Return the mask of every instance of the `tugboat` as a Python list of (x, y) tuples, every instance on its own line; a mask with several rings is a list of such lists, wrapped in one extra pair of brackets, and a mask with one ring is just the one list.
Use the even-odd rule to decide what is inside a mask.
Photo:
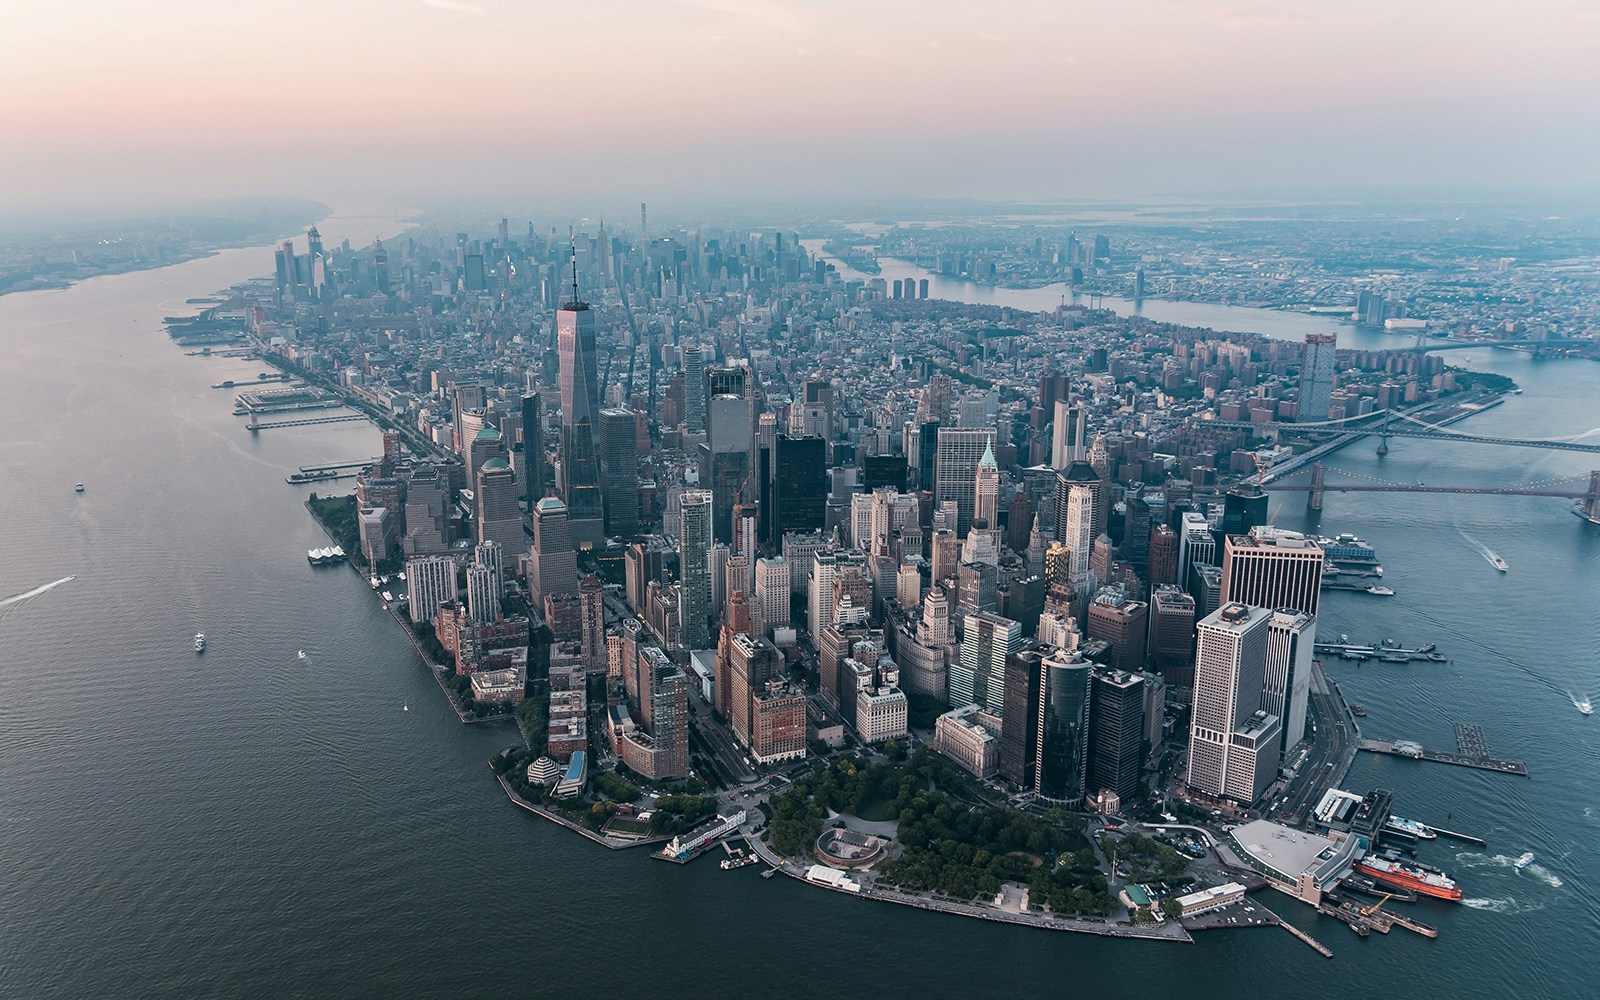
[(1360, 704), (1351, 705), (1351, 714), (1358, 717), (1364, 717), (1367, 715), (1367, 711), (1364, 705)]
[(197, 654), (205, 652), (207, 640), (204, 632), (197, 632), (194, 637), (194, 649)]

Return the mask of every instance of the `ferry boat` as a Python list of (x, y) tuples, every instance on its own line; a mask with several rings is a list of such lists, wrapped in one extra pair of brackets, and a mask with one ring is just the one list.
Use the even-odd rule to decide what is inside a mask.
[(1378, 596), (1392, 596), (1396, 593), (1393, 588), (1379, 585), (1371, 585), (1366, 588), (1366, 593)]
[(1462, 889), (1451, 879), (1439, 871), (1430, 871), (1416, 865), (1385, 858), (1365, 857), (1354, 864), (1356, 870), (1382, 883), (1412, 890), (1431, 897), (1451, 901), (1460, 901), (1463, 897)]
[(1397, 816), (1391, 815), (1385, 824), (1385, 828), (1418, 839), (1434, 839), (1438, 836), (1435, 831), (1423, 824)]
[(1514, 867), (1519, 870), (1525, 869), (1534, 862), (1536, 855), (1532, 852), (1526, 852), (1515, 860)]
[(193, 643), (196, 654), (205, 652), (207, 641), (204, 632), (197, 632), (194, 637)]

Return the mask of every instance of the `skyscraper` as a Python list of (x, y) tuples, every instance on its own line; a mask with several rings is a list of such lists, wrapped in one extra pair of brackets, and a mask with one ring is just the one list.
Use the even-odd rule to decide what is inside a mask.
[(700, 445), (700, 484), (711, 491), (713, 498), (713, 534), (718, 541), (732, 542), (732, 509), (751, 473), (750, 452), (754, 425), (752, 403), (748, 393), (748, 370), (742, 367), (710, 368), (706, 373), (706, 441)]
[(681, 496), (678, 522), (680, 586), (679, 610), (680, 618), (680, 642), (684, 649), (692, 651), (709, 648), (709, 621), (711, 610), (711, 585), (709, 556), (712, 545), (712, 493), (704, 490), (687, 490)]
[(981, 457), (975, 477), (975, 500), (973, 520), (982, 522), (985, 528), (998, 533), (999, 527), (999, 472), (993, 451), (991, 441)]
[(624, 538), (637, 534), (639, 527), (638, 453), (635, 416), (632, 411), (621, 408), (600, 409), (600, 452), (606, 532), (607, 536)]
[(1033, 644), (1014, 651), (1006, 662), (1002, 720), (1010, 720), (1010, 725), (1002, 725), (998, 771), (1001, 777), (1025, 789), (1033, 789), (1037, 748), (1039, 701), (1043, 659), (1050, 650), (1047, 646)]
[(762, 631), (768, 633), (775, 628), (790, 626), (792, 592), (791, 591), (790, 566), (781, 555), (770, 559), (764, 558), (756, 560), (755, 581), (755, 603), (759, 611)]
[(576, 560), (565, 503), (555, 497), (545, 497), (535, 504), (533, 515), (534, 538), (529, 566), (528, 586), (534, 607), (542, 607), (545, 596), (576, 593), (577, 587)]
[(992, 457), (993, 428), (956, 428), (939, 430), (935, 463), (935, 502), (953, 501), (957, 504), (958, 520), (955, 529), (958, 537), (964, 537), (971, 526), (976, 507), (976, 486), (978, 469), (986, 452)]
[(1328, 420), (1333, 385), (1337, 364), (1337, 339), (1335, 334), (1307, 334), (1304, 344), (1299, 377), (1299, 403), (1297, 413), (1299, 422)]
[(1040, 663), (1041, 677), (1035, 746), (1034, 789), (1038, 795), (1073, 808), (1083, 801), (1087, 778), (1091, 662), (1074, 653), (1057, 650), (1046, 654)]
[(1196, 616), (1196, 603), (1189, 593), (1174, 586), (1163, 585), (1154, 590), (1150, 607), (1150, 655), (1154, 668), (1169, 686), (1190, 687), (1193, 680), (1193, 665), (1192, 658)]
[(1280, 723), (1275, 715), (1261, 712), (1269, 625), (1273, 612), (1231, 601), (1199, 623), (1187, 777), (1189, 786), (1202, 794), (1248, 804), (1256, 801), (1277, 770)]
[(1282, 720), (1281, 752), (1286, 752), (1304, 739), (1306, 713), (1311, 677), (1316, 628), (1316, 620), (1306, 615), (1290, 611), (1275, 611), (1269, 620), (1262, 709)]
[(447, 556), (428, 556), (408, 560), (405, 567), (406, 573), (410, 616), (413, 622), (432, 621), (440, 604), (457, 598), (455, 561)]
[(826, 522), (827, 486), (826, 442), (821, 437), (795, 438), (780, 435), (776, 439), (771, 474), (770, 503), (763, 502), (763, 511), (770, 507), (768, 544), (775, 548), (781, 547), (783, 535), (790, 532), (810, 532), (823, 530)]
[(474, 496), (478, 542), (497, 541), (506, 552), (522, 552), (526, 547), (526, 537), (523, 528), (515, 474), (505, 457), (496, 457), (488, 460), (478, 472)]
[(581, 622), (581, 648), (586, 668), (592, 671), (603, 669), (607, 660), (604, 620), (604, 587), (599, 577), (589, 573), (578, 584), (579, 611)]
[(1134, 802), (1139, 796), (1145, 729), (1143, 675), (1120, 670), (1092, 670), (1091, 682), (1090, 729), (1088, 790), (1092, 795), (1106, 790), (1115, 793), (1124, 804)]
[(1086, 409), (1081, 403), (1059, 398), (1054, 404), (1051, 462), (1052, 468), (1065, 471), (1072, 463), (1085, 460), (1087, 453), (1086, 428)]
[(521, 401), (522, 427), (522, 440), (520, 457), (518, 463), (522, 470), (525, 487), (525, 498), (530, 512), (535, 503), (544, 496), (546, 488), (541, 398), (538, 392), (530, 392), (523, 395)]
[(1236, 602), (1272, 609), (1290, 609), (1314, 617), (1318, 610), (1324, 560), (1323, 550), (1314, 540), (1299, 532), (1263, 526), (1254, 528), (1246, 535), (1227, 535), (1224, 543), (1221, 601)]
[(600, 397), (597, 366), (595, 317), (588, 304), (576, 299), (576, 279), (574, 271), (574, 297), (557, 312), (558, 383), (561, 395), (560, 459), (569, 521), (575, 543), (601, 543), (604, 539), (604, 504), (601, 491), (597, 439), (597, 413)]
[(467, 571), (468, 614), (472, 621), (482, 623), (493, 622), (500, 613), (500, 594), (495, 587), (496, 575), (491, 568), (474, 564)]
[(965, 627), (959, 660), (950, 667), (948, 701), (954, 708), (976, 703), (996, 713), (1003, 712), (1005, 705), (1004, 691), (1006, 665), (1011, 654), (1021, 645), (1021, 627), (1019, 623), (988, 612), (976, 612), (965, 616)]
[(1091, 566), (1095, 529), (1096, 507), (1100, 497), (1100, 478), (1087, 462), (1075, 462), (1056, 477), (1057, 538), (1070, 549), (1070, 582), (1081, 599), (1094, 591), (1096, 582)]
[(689, 345), (682, 350), (685, 394), (684, 405), (686, 430), (690, 435), (704, 433), (706, 429), (706, 392), (705, 367), (701, 346)]
[(1250, 480), (1231, 487), (1224, 496), (1224, 512), (1221, 528), (1222, 534), (1248, 534), (1252, 528), (1266, 525), (1269, 518), (1268, 497), (1254, 481)]

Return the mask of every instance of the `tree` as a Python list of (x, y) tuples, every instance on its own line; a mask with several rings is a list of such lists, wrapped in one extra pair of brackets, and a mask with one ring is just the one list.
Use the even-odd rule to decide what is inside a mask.
[(1177, 898), (1173, 896), (1169, 896), (1163, 902), (1163, 911), (1167, 917), (1175, 919), (1180, 918), (1182, 914), (1182, 907)]

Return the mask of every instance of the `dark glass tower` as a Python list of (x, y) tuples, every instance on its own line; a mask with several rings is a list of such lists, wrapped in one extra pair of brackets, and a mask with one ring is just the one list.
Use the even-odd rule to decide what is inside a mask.
[(1054, 652), (1042, 660), (1034, 790), (1042, 797), (1060, 802), (1072, 809), (1082, 802), (1085, 792), (1088, 743), (1091, 663), (1072, 654)]
[(562, 403), (560, 455), (569, 518), (574, 541), (602, 541), (604, 508), (600, 482), (597, 435), (598, 387), (595, 317), (588, 304), (575, 300), (564, 305), (557, 313), (558, 380)]
[(769, 544), (775, 547), (781, 546), (783, 533), (821, 531), (825, 525), (828, 484), (825, 440), (819, 437), (805, 438), (778, 436), (772, 466), (771, 515)]

